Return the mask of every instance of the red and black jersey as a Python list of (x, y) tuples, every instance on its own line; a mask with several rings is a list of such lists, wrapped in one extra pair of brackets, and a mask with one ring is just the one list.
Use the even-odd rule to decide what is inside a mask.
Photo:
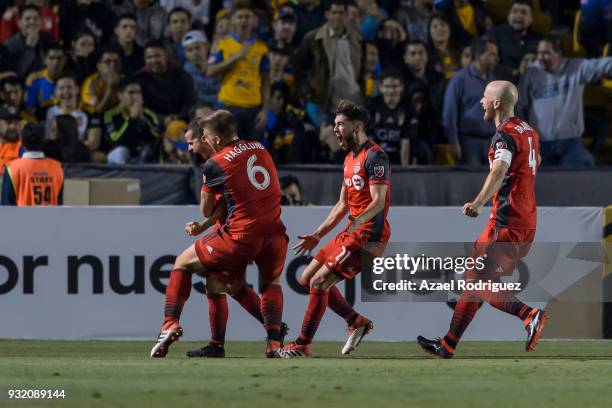
[(534, 188), (538, 164), (539, 148), (539, 137), (537, 132), (524, 121), (518, 118), (510, 118), (501, 124), (497, 129), (489, 149), (489, 160), (491, 164), (496, 160), (502, 160), (510, 166), (499, 190), (493, 197), (493, 208), (490, 218), (495, 220), (497, 226), (510, 228), (535, 229), (537, 214), (535, 192)]
[(247, 234), (263, 234), (285, 232), (285, 227), (281, 220), (281, 190), (277, 173), (274, 163), (270, 155), (261, 143), (238, 140), (230, 144), (207, 160), (203, 166), (203, 189), (208, 192), (222, 193), (227, 206), (227, 215), (224, 228), (233, 235)]
[(372, 201), (369, 189), (370, 184), (385, 184), (389, 186), (386, 193), (384, 209), (369, 221), (361, 225), (356, 232), (369, 242), (387, 242), (390, 235), (390, 228), (387, 218), (390, 200), (390, 169), (388, 157), (383, 149), (373, 141), (368, 141), (362, 147), (358, 153), (348, 152), (344, 162), (344, 183), (347, 189), (349, 210), (352, 217), (357, 217), (365, 210)]

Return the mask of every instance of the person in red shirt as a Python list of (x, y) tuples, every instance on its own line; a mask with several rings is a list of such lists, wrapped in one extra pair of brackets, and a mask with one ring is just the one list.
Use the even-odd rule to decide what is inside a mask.
[[(468, 281), (499, 281), (499, 277), (512, 274), (518, 261), (527, 254), (535, 237), (537, 212), (534, 186), (538, 166), (541, 161), (538, 133), (522, 119), (514, 117), (514, 109), (518, 96), (517, 88), (508, 81), (492, 81), (486, 88), (481, 103), (485, 112), (483, 120), (496, 123), (496, 131), (489, 149), (490, 172), (478, 196), (471, 202), (465, 204), (462, 211), (466, 216), (476, 217), (481, 213), (483, 205), (493, 198), (493, 206), (488, 223), (474, 245), (473, 258), (486, 255), (485, 267), (482, 271), (469, 270), (466, 277)], [(516, 298), (512, 291), (500, 291), (480, 290), (476, 291), (463, 291), (454, 311), (449, 331), (442, 339), (431, 340), (419, 335), (417, 341), (424, 350), (438, 358), (452, 358), (459, 340), (478, 310), (481, 299), (487, 301), (491, 306), (518, 317), (524, 322), (527, 333), (526, 351), (534, 350), (548, 316), (544, 310), (529, 307)]]
[[(164, 322), (156, 344), (151, 351), (151, 357), (165, 357), (168, 347), (183, 334), (179, 322), (180, 315), (191, 288), (191, 274), (196, 273), (207, 277), (207, 293), (216, 295), (209, 298), (210, 314), (217, 313), (221, 326), (219, 336), (224, 335), (224, 323), (227, 319), (227, 304), (217, 295), (224, 291), (232, 294), (245, 289), (244, 278), (247, 264), (253, 262), (258, 266), (263, 283), (263, 290), (260, 309), (267, 335), (266, 356), (276, 357), (281, 344), (281, 322), (283, 303), (282, 289), (279, 283), (284, 266), (288, 243), (285, 227), (280, 218), (281, 210), (281, 191), (276, 169), (270, 155), (261, 143), (239, 140), (236, 131), (236, 120), (229, 111), (221, 110), (211, 113), (197, 122), (202, 131), (185, 136), (190, 150), (208, 159), (203, 166), (203, 186), (201, 194), (201, 209), (204, 217), (216, 219), (225, 212), (225, 218), (216, 229), (189, 247), (176, 259), (166, 293)], [(215, 339), (215, 328), (211, 327), (213, 334), (212, 344), (223, 345), (223, 338)], [(194, 234), (201, 232), (199, 227), (192, 224), (189, 231)], [(219, 208), (218, 202), (224, 202), (226, 208)]]
[(347, 153), (344, 163), (344, 179), (339, 200), (326, 219), (313, 233), (299, 236), (302, 241), (294, 247), (298, 254), (309, 254), (319, 242), (321, 238), (335, 228), (348, 213), (348, 222), (345, 229), (321, 249), (302, 274), (301, 283), (310, 288), (308, 306), (305, 314), (301, 333), (295, 342), (291, 343), (279, 350), (279, 356), (287, 358), (311, 356), (311, 343), (327, 306), (346, 320), (349, 327), (349, 337), (341, 353), (348, 354), (358, 346), (363, 338), (373, 327), (372, 322), (354, 311), (335, 286), (339, 282), (344, 279), (353, 279), (362, 269), (361, 259), (367, 250), (362, 247), (369, 243), (378, 243), (377, 247), (383, 247), (390, 237), (390, 228), (387, 218), (390, 199), (390, 174), (389, 159), (381, 147), (367, 138), (366, 131), (369, 115), (365, 108), (347, 101), (341, 101), (337, 107), (334, 131), (343, 149)]
[[(59, 42), (59, 17), (53, 10), (46, 6), (42, 0), (26, 0), (23, 5), (32, 5), (39, 8), (40, 21), (41, 31), (50, 34), (55, 42)], [(19, 24), (19, 11), (18, 7), (14, 6), (6, 9), (2, 17), (0, 24), (0, 43), (20, 31)]]

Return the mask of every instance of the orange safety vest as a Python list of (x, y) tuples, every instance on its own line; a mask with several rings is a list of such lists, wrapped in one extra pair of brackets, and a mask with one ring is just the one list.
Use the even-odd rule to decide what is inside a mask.
[(22, 145), (20, 140), (16, 142), (0, 143), (0, 174), (3, 174), (4, 165), (13, 160), (19, 157), (19, 151)]
[(33, 158), (25, 157), (14, 160), (7, 164), (7, 170), (15, 192), (17, 206), (54, 206), (58, 205), (59, 196), (62, 190), (64, 179), (64, 174), (60, 162), (50, 158)]

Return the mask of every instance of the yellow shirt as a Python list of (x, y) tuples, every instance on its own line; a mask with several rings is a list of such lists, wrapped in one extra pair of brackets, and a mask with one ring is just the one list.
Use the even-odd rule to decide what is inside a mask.
[[(99, 73), (95, 73), (84, 79), (81, 89), (81, 100), (82, 108), (89, 113), (95, 113), (106, 92), (106, 86)], [(115, 106), (119, 102), (116, 93), (111, 98), (108, 106)]]
[[(264, 42), (251, 38), (248, 42), (253, 42), (253, 46), (250, 49), (245, 58), (236, 61), (232, 67), (222, 75), (220, 89), (218, 100), (228, 106), (243, 108), (250, 108), (259, 107), (262, 103), (262, 71), (267, 70), (267, 57), (268, 47)], [(220, 40), (210, 57), (209, 62), (211, 64), (219, 63), (226, 60), (240, 51), (242, 44), (234, 33), (233, 34)]]
[(475, 14), (473, 6), (468, 3), (461, 7), (456, 8), (456, 11), (459, 18), (463, 27), (470, 35), (475, 36), (477, 35), (477, 31), (475, 21)]

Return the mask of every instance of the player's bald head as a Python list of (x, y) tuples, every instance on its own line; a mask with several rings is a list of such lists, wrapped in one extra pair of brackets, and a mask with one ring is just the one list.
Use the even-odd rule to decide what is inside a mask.
[(518, 98), (518, 93), (517, 89), (515, 85), (508, 81), (493, 81), (487, 85), (487, 91), (491, 94), (488, 96), (492, 99), (500, 101), (504, 107), (513, 108), (517, 102)]

